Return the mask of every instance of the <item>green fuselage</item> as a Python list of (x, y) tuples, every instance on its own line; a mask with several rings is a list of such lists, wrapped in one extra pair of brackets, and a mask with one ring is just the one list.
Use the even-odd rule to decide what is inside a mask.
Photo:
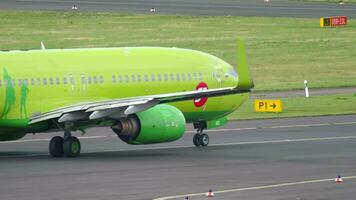
[[(40, 50), (0, 52), (0, 134), (4, 134), (11, 130), (20, 129), (26, 132), (35, 132), (46, 131), (46, 126), (32, 127), (28, 125), (29, 118), (34, 115), (47, 112), (62, 107), (87, 102), (143, 96), (196, 90), (198, 85), (203, 81), (209, 89), (236, 86), (239, 81), (235, 71), (229, 64), (214, 56), (197, 51), (184, 49), (151, 47), (135, 47), (130, 48), (79, 49), (57, 50)], [(216, 119), (225, 116), (233, 111), (247, 99), (248, 94), (237, 94), (210, 98), (202, 105), (197, 106), (194, 102), (201, 103), (205, 99), (183, 101), (171, 104), (183, 112), (187, 122)]]

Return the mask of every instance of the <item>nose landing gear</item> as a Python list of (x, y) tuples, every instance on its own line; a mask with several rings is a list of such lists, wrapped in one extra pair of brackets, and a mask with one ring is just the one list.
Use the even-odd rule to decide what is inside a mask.
[(196, 146), (201, 146), (203, 147), (208, 146), (209, 142), (209, 136), (207, 134), (203, 133), (203, 130), (206, 129), (206, 122), (196, 122), (198, 123), (194, 123), (194, 129), (195, 127), (197, 129), (197, 133), (193, 136), (193, 144)]
[(209, 136), (207, 134), (203, 133), (204, 134), (198, 133), (194, 135), (193, 138), (193, 144), (196, 146), (204, 146), (202, 147), (208, 146), (209, 142)]

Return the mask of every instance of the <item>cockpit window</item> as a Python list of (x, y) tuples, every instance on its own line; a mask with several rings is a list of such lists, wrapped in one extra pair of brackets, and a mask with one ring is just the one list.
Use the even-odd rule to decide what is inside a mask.
[(237, 75), (236, 71), (232, 68), (230, 68), (228, 73), (232, 76), (232, 77), (237, 78), (238, 75)]

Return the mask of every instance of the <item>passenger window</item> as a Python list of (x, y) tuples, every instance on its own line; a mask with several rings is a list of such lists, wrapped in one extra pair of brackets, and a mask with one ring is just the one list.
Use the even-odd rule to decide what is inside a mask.
[(154, 82), (155, 80), (155, 75), (153, 74), (151, 74), (151, 81)]
[(96, 84), (97, 84), (97, 77), (95, 76), (93, 76), (93, 83)]
[(2, 86), (2, 81), (0, 79), (0, 86)]
[(90, 76), (88, 76), (88, 84), (91, 84), (92, 82), (92, 77)]
[(164, 75), (164, 80), (167, 81), (168, 81), (168, 74), (166, 72)]
[(137, 81), (140, 82), (141, 82), (141, 75), (137, 75)]
[(135, 82), (135, 75), (131, 75), (131, 81), (134, 82)]
[(59, 85), (60, 83), (60, 78), (58, 77), (56, 77), (56, 84)]
[(29, 80), (25, 79), (23, 80), (23, 84), (25, 84), (27, 86), (28, 85), (28, 81)]
[(144, 81), (147, 82), (149, 81), (148, 76), (146, 73), (144, 76)]
[(203, 74), (201, 73), (199, 73), (199, 80), (203, 80)]
[(8, 81), (6, 80), (4, 80), (4, 86), (7, 86), (8, 85)]
[(184, 73), (182, 73), (181, 76), (183, 81), (187, 80), (186, 79), (186, 77)]
[(53, 85), (53, 78), (51, 77), (50, 76), (49, 81), (50, 85)]
[(15, 87), (15, 80), (13, 78), (11, 81), (12, 86)]
[(86, 79), (84, 75), (85, 74), (81, 74), (81, 80), (82, 84), (86, 84)]
[(104, 83), (104, 79), (103, 76), (99, 76), (99, 83), (102, 83), (100, 84)]
[(30, 81), (32, 86), (33, 86), (35, 82), (33, 78), (31, 78)]
[(47, 79), (45, 78), (43, 78), (43, 85), (47, 85)]
[(191, 74), (189, 72), (187, 75), (189, 82), (191, 79)]
[(41, 79), (39, 78), (37, 78), (37, 85), (41, 85)]
[(18, 79), (18, 85), (21, 86), (22, 82), (22, 80), (20, 79)]
[(112, 75), (112, 82), (115, 83), (116, 83), (116, 76), (114, 75)]
[(74, 85), (74, 80), (73, 75), (69, 75), (70, 83), (72, 85)]
[(193, 73), (193, 79), (196, 80), (197, 80), (197, 74), (195, 73)]
[(122, 76), (120, 74), (118, 77), (118, 82), (120, 82), (121, 84), (122, 80)]
[(161, 81), (161, 74), (158, 74), (157, 77), (158, 81)]
[(180, 81), (180, 74), (178, 72), (176, 75), (176, 80), (179, 81)]
[(62, 81), (64, 85), (67, 84), (67, 78), (65, 77), (63, 77), (63, 81)]
[(172, 72), (170, 75), (170, 80), (173, 81), (174, 81), (174, 74)]
[(125, 80), (128, 84), (129, 80), (129, 76), (127, 75), (125, 75)]

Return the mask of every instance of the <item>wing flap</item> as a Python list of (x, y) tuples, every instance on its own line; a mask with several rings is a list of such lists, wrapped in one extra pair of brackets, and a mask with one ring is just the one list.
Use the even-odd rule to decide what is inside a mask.
[(115, 118), (124, 117), (130, 114), (132, 114), (146, 110), (156, 105), (161, 103), (165, 103), (209, 97), (240, 93), (246, 93), (251, 91), (248, 89), (240, 89), (232, 87), (225, 88), (211, 89), (206, 90), (171, 93), (149, 96), (125, 99), (118, 99), (107, 101), (88, 103), (81, 105), (70, 106), (58, 109), (39, 115), (35, 116), (30, 119), (29, 124), (32, 124), (52, 119), (58, 119), (57, 121), (60, 123), (69, 121), (82, 120), (88, 119), (91, 120), (103, 118), (108, 117)]

